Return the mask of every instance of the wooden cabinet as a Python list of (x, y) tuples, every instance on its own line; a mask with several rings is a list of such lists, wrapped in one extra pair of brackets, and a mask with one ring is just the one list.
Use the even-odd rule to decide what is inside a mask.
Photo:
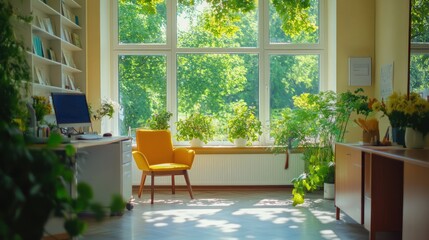
[(337, 209), (337, 220), (341, 210), (369, 230), (370, 239), (427, 239), (429, 232), (427, 225), (429, 218), (429, 149), (407, 149), (399, 146), (385, 147), (340, 144), (336, 144), (336, 197), (335, 202)]
[(429, 168), (409, 163), (404, 163), (404, 196), (403, 203), (404, 201), (403, 214), (403, 239), (410, 239), (423, 240), (428, 239), (429, 233), (428, 221), (429, 219)]
[(17, 37), (23, 40), (28, 52), (28, 56), (27, 60), (31, 69), (31, 76), (30, 95), (49, 96), (51, 92), (63, 92), (67, 91), (86, 92), (86, 55), (85, 51), (86, 43), (86, 0), (26, 0), (22, 1), (11, 1), (21, 14), (33, 17), (31, 24), (22, 24), (14, 29)]
[[(357, 222), (359, 223), (363, 223), (362, 215), (362, 174), (362, 155), (361, 151), (341, 145), (336, 145), (335, 153), (336, 159), (336, 182), (335, 203), (338, 212), (340, 209), (343, 211)], [(338, 213), (336, 218), (339, 218)]]

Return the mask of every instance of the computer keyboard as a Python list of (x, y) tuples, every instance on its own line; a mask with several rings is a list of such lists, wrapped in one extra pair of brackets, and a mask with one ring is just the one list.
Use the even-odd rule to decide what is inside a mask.
[(83, 135), (78, 135), (77, 138), (79, 140), (94, 140), (101, 139), (102, 137), (101, 135), (93, 134), (81, 134)]

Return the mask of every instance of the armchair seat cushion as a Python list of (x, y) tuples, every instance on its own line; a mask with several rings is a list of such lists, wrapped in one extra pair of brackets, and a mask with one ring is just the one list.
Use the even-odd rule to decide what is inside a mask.
[(184, 164), (174, 163), (164, 163), (160, 164), (150, 165), (150, 170), (155, 171), (168, 171), (185, 170), (189, 170), (190, 168), (190, 166)]

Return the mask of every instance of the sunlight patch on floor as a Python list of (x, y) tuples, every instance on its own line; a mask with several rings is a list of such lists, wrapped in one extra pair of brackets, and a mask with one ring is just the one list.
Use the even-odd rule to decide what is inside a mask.
[(254, 206), (291, 206), (293, 202), (291, 201), (293, 200), (287, 200), (269, 199), (262, 199), (262, 200), (255, 204)]
[(336, 221), (335, 214), (334, 212), (327, 211), (311, 210), (310, 208), (310, 211), (321, 223), (326, 224)]
[(322, 238), (324, 239), (335, 240), (340, 239), (335, 233), (333, 230), (321, 230), (320, 233)]
[(210, 216), (215, 214), (222, 209), (185, 209), (181, 210), (173, 210), (155, 211), (143, 212), (142, 217), (146, 222), (155, 224), (154, 226), (162, 227), (168, 225), (169, 222), (173, 223), (173, 224), (190, 222), (193, 221), (197, 221), (205, 216)]
[(212, 199), (195, 199), (188, 203), (187, 206), (194, 207), (199, 207), (201, 206), (208, 207), (215, 206), (213, 207), (226, 206), (230, 206), (234, 204), (235, 202), (230, 200), (222, 199), (210, 198)]
[[(284, 224), (291, 221), (293, 222), (300, 223), (304, 222), (306, 218), (305, 214), (301, 213), (298, 209), (284, 208), (244, 208), (246, 209), (241, 209), (232, 213), (234, 215), (240, 216), (241, 215), (253, 215), (261, 221), (270, 221), (276, 224)], [(289, 213), (290, 217), (285, 217), (280, 215), (284, 215)]]
[(229, 223), (228, 221), (224, 220), (218, 220), (200, 219), (197, 224), (196, 227), (207, 228), (216, 228), (225, 233), (231, 232), (235, 232), (239, 230), (241, 226), (239, 224)]

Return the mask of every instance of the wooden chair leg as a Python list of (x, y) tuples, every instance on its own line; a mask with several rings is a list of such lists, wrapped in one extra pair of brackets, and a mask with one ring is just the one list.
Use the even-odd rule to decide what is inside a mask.
[(175, 175), (173, 175), (175, 174), (171, 175), (172, 187), (172, 194), (175, 194)]
[(153, 171), (151, 174), (151, 204), (153, 204), (154, 200), (154, 183), (155, 177)]
[(145, 182), (146, 178), (147, 175), (144, 173), (142, 173), (140, 186), (139, 188), (138, 197), (141, 198), (141, 196)]
[(184, 170), (184, 175), (187, 186), (191, 199), (195, 199), (193, 197), (192, 188), (190, 184), (189, 178), (187, 170)]

